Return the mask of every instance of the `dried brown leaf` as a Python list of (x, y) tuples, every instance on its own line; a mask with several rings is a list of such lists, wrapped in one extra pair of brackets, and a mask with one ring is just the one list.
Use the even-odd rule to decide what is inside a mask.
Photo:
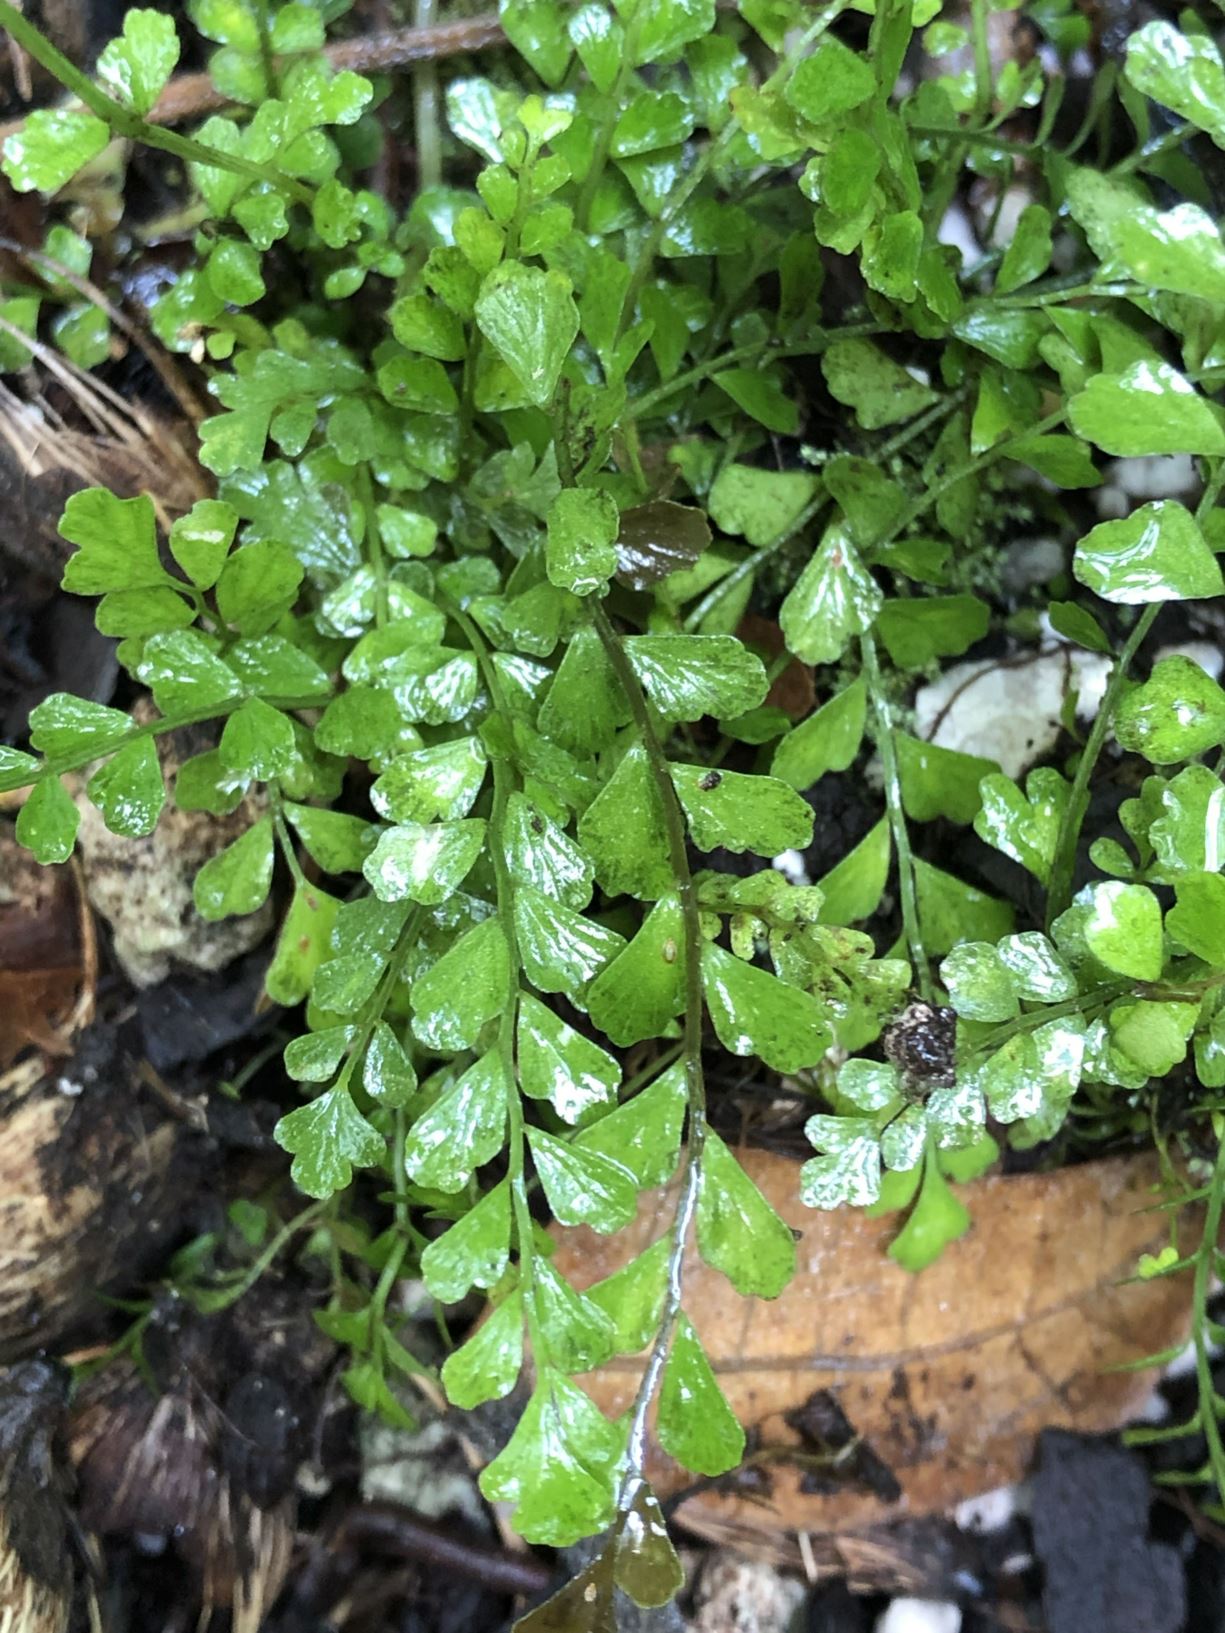
[[(1158, 1169), (1152, 1157), (1110, 1159), (1049, 1173), (986, 1178), (963, 1190), (974, 1228), (917, 1278), (884, 1255), (898, 1220), (869, 1218), (861, 1211), (811, 1212), (798, 1201), (797, 1164), (788, 1158), (751, 1150), (740, 1154), (749, 1173), (798, 1236), (799, 1273), (779, 1299), (768, 1303), (731, 1297), (725, 1280), (690, 1253), (684, 1301), (733, 1408), (765, 1449), (770, 1492), (750, 1497), (704, 1491), (679, 1510), (689, 1529), (721, 1538), (841, 1533), (875, 1526), (896, 1516), (935, 1513), (1024, 1475), (1039, 1431), (1052, 1424), (1092, 1432), (1114, 1429), (1135, 1414), (1152, 1389), (1152, 1373), (1107, 1371), (1180, 1342), (1189, 1327), (1186, 1277), (1127, 1283), (1141, 1253), (1159, 1251), (1167, 1239), (1167, 1215), (1151, 1211)], [(820, 1391), (829, 1391), (851, 1424), (901, 1484), (901, 1499), (887, 1503), (859, 1474), (840, 1484), (832, 1468), (817, 1471), (824, 1490), (801, 1492), (803, 1473), (772, 1449), (800, 1448), (800, 1436), (785, 1417)], [(611, 1273), (660, 1235), (671, 1215), (673, 1197), (657, 1191), (647, 1198), (635, 1224), (612, 1238), (581, 1229), (558, 1230), (557, 1269), (583, 1288)], [(640, 1377), (639, 1361), (623, 1358), (583, 1378), (584, 1387), (611, 1417), (628, 1407)], [(691, 1477), (659, 1455), (650, 1477), (662, 1497), (686, 1488)]]

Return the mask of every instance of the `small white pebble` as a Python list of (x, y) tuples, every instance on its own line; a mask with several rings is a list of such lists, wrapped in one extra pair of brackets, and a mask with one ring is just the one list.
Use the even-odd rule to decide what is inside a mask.
[(1027, 206), (1034, 201), (1031, 189), (1021, 186), (1012, 186), (1005, 191), (991, 237), (992, 248), (1006, 248), (1014, 238), (1019, 217)]
[(961, 1609), (954, 1603), (902, 1597), (893, 1600), (877, 1621), (875, 1633), (960, 1633), (962, 1618)]
[(1044, 536), (1015, 540), (1007, 549), (1002, 568), (1002, 580), (1005, 588), (1015, 594), (1033, 586), (1047, 583), (1065, 567), (1065, 551), (1058, 539)]
[(806, 886), (811, 884), (802, 853), (794, 849), (790, 849), (774, 857), (772, 861), (772, 867), (784, 875), (788, 882), (794, 886)]
[(1008, 1484), (959, 1503), (954, 1510), (955, 1523), (963, 1530), (984, 1534), (1003, 1529), (1017, 1510), (1017, 1487)]
[(956, 247), (961, 253), (964, 262), (967, 266), (976, 264), (982, 258), (982, 252), (968, 215), (959, 205), (953, 205), (945, 214), (937, 230), (937, 239), (939, 243)]
[(1092, 499), (1099, 519), (1105, 521), (1122, 519), (1129, 515), (1134, 506), (1132, 500), (1122, 488), (1116, 485), (1108, 483), (1093, 490)]
[(1155, 1389), (1136, 1413), (1133, 1420), (1140, 1423), (1155, 1424), (1164, 1423), (1171, 1415), (1170, 1404), (1160, 1389)]
[(1201, 485), (1192, 456), (1175, 455), (1122, 458), (1113, 462), (1107, 471), (1107, 482), (1131, 498), (1142, 501), (1183, 496), (1197, 491)]
[(1164, 1371), (1163, 1376), (1165, 1380), (1177, 1380), (1194, 1374), (1197, 1363), (1195, 1345), (1189, 1342), (1169, 1363)]
[(1096, 714), (1112, 662), (1105, 656), (1066, 647), (1002, 662), (991, 660), (960, 663), (945, 671), (935, 683), (920, 688), (914, 700), (915, 735), (943, 747), (996, 760), (1008, 775), (1014, 778), (1050, 751), (1058, 739), (1064, 696), (1071, 689), (1077, 693), (1077, 715), (1088, 720)]
[(1190, 640), (1185, 642), (1165, 646), (1157, 652), (1155, 662), (1173, 656), (1184, 656), (1200, 667), (1213, 679), (1219, 679), (1225, 664), (1225, 654), (1218, 645), (1212, 642)]

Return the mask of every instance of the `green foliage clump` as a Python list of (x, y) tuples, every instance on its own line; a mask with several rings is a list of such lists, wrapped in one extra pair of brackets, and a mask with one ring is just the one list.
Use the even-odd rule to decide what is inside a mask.
[[(390, 1377), (419, 1367), (387, 1327), (388, 1297), (406, 1273), (444, 1302), (487, 1291), (493, 1314), (445, 1363), (443, 1386), (465, 1408), (509, 1393), (531, 1348), (531, 1403), (481, 1483), (532, 1540), (562, 1545), (612, 1525), (613, 1545), (567, 1592), (573, 1628), (604, 1626), (614, 1583), (649, 1604), (675, 1591), (677, 1570), (642, 1473), (649, 1411), (664, 1449), (703, 1476), (733, 1468), (745, 1444), (686, 1311), (681, 1257), (689, 1237), (740, 1294), (776, 1297), (795, 1270), (792, 1236), (706, 1120), (703, 1047), (755, 1060), (816, 1096), (800, 1190), (811, 1206), (909, 1210), (891, 1252), (918, 1271), (969, 1223), (949, 1184), (1073, 1127), (1086, 1139), (1147, 1127), (1154, 1083), (1187, 1063), (1191, 1119), (1213, 1130), (1225, 1069), (1224, 690), (1185, 657), (1132, 671), (1163, 605), (1221, 596), (1225, 251), (1191, 149), (1223, 139), (1219, 98), (1187, 87), (1225, 83), (1216, 45), (1198, 25), (1146, 24), (1076, 132), (1060, 121), (1065, 76), (1034, 61), (991, 67), (984, 0), (974, 0), (969, 37), (923, 0), (749, 0), (717, 14), (713, 0), (505, 0), (514, 63), (446, 87), (454, 182), (433, 173), (402, 216), (362, 181), (384, 140), (373, 110), (391, 88), (330, 67), (320, 47), (344, 3), (190, 3), (228, 111), (183, 137), (146, 121), (180, 49), (168, 18), (137, 9), (87, 79), (3, 2), (0, 20), (83, 104), (31, 116), (3, 159), (15, 187), (55, 192), (118, 133), (183, 159), (197, 209), (196, 261), (157, 302), (156, 335), (212, 370), (200, 455), (218, 487), (158, 540), (152, 503), (91, 489), (68, 503), (66, 589), (99, 598), (97, 623), (158, 712), (151, 722), (61, 694), (33, 711), (29, 752), (0, 748), (0, 789), (31, 786), (17, 834), (46, 863), (70, 856), (79, 815), (63, 777), (92, 766), (86, 792), (114, 833), (149, 833), (165, 799), (154, 739), (187, 723), (217, 721), (217, 744), (178, 773), (179, 804), (220, 814), (258, 786), (266, 813), (198, 874), (195, 905), (207, 920), (256, 911), (281, 871), (290, 886), (267, 992), (306, 1016), (284, 1059), (303, 1101), (277, 1125), (312, 1226), (332, 1231), (337, 1275), (323, 1325), (352, 1355), (345, 1383), (361, 1404), (403, 1418)], [(1045, 525), (1081, 542), (1046, 611), (1061, 639), (1115, 660), (1089, 736), (1025, 779), (907, 732), (906, 689), (995, 630), (1037, 639), (1033, 606), (1009, 616), (983, 591), (1029, 491)], [(814, 815), (802, 792), (870, 755), (883, 773), (877, 821), (814, 885), (728, 862), (808, 847)], [(554, 1220), (614, 1233), (679, 1169), (672, 1229), (614, 1276), (581, 1294), (554, 1270), (530, 1203), (537, 1186)], [(1112, 456), (1196, 456), (1203, 494), (1195, 511), (1165, 497), (1088, 528), (1081, 498)], [(49, 275), (45, 289), (6, 302), (3, 363), (21, 365), (45, 303), (59, 344), (84, 367), (105, 355), (105, 323)], [(930, 861), (930, 824), (968, 830), (1037, 882), (1027, 916)], [(1085, 830), (1093, 775), (1111, 739), (1144, 773), (1119, 813), (1124, 839)], [(573, 1377), (645, 1349), (644, 1383), (624, 1421), (607, 1422)], [(976, 264), (939, 239), (945, 210), (970, 178), (997, 200)], [(361, 1171), (385, 1191), (387, 1230), (373, 1241), (333, 1203)], [(822, 703), (798, 723), (770, 697), (792, 660), (815, 667)], [(1039, 21), (1056, 62), (1083, 43), (1071, 8), (1044, 4)], [(775, 610), (785, 647), (767, 660), (740, 632), (749, 609)], [(59, 224), (47, 254), (84, 273), (90, 247)], [(1005, 242), (994, 229), (1020, 175), (1029, 195)], [(862, 924), (888, 925), (896, 901), (901, 936), (882, 952)], [(650, 1043), (650, 1065), (626, 1082), (622, 1050)], [(907, 1047), (927, 1024), (948, 1035), (945, 1051)], [(1090, 840), (1094, 876), (1074, 892), (1078, 850)], [(941, 57), (966, 46), (973, 64), (941, 73)], [(439, 132), (417, 134), (433, 168)]]

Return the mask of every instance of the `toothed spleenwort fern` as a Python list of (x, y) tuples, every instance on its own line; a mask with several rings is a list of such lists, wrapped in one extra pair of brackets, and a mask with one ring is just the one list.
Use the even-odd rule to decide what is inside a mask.
[[(157, 712), (150, 718), (57, 694), (32, 712), (29, 751), (0, 748), (0, 788), (30, 787), (16, 831), (45, 863), (70, 856), (79, 819), (71, 772), (114, 833), (148, 834), (165, 799), (156, 738), (189, 723), (214, 722), (217, 744), (179, 768), (173, 797), (186, 809), (230, 813), (254, 786), (262, 815), (195, 880), (203, 918), (253, 913), (283, 876), (284, 908), (266, 990), (306, 1018), (284, 1061), (303, 1098), (276, 1129), (310, 1209), (277, 1233), (248, 1205), (238, 1223), (256, 1266), (214, 1296), (236, 1297), (301, 1224), (329, 1241), (334, 1293), (319, 1321), (352, 1353), (345, 1383), (359, 1403), (402, 1421), (392, 1377), (418, 1369), (387, 1323), (399, 1278), (419, 1275), (439, 1302), (484, 1290), (493, 1311), (442, 1368), (450, 1401), (468, 1408), (511, 1391), (530, 1350), (534, 1385), (516, 1431), (481, 1479), (531, 1540), (562, 1545), (612, 1525), (611, 1546), (536, 1626), (606, 1627), (614, 1581), (645, 1604), (668, 1598), (680, 1574), (643, 1473), (649, 1416), (664, 1450), (699, 1475), (733, 1468), (745, 1443), (686, 1312), (682, 1257), (689, 1238), (742, 1295), (777, 1296), (795, 1267), (791, 1235), (706, 1120), (703, 1050), (752, 1058), (814, 1095), (804, 1199), (909, 1211), (891, 1252), (918, 1270), (969, 1222), (946, 1180), (983, 1171), (999, 1146), (1146, 1127), (1150, 1086), (1191, 1060), (1204, 1090), (1225, 1085), (1224, 691), (1183, 655), (1140, 665), (1141, 645), (1166, 602), (1220, 598), (1225, 252), (1194, 155), (1225, 144), (1225, 72), (1205, 27), (1146, 24), (1078, 130), (1060, 119), (1064, 77), (1035, 59), (992, 69), (982, 0), (965, 31), (920, 3), (749, 1), (717, 15), (713, 0), (504, 5), (512, 61), (447, 86), (452, 183), (426, 186), (403, 216), (358, 181), (385, 139), (372, 107), (398, 88), (330, 68), (321, 46), (344, 1), (188, 0), (230, 111), (181, 136), (147, 119), (180, 53), (170, 18), (137, 9), (87, 78), (3, 0), (0, 21), (79, 101), (31, 115), (3, 159), (13, 185), (54, 194), (118, 135), (184, 162), (199, 221), (194, 262), (156, 303), (154, 332), (207, 369), (219, 411), (201, 426), (201, 458), (219, 486), (157, 541), (153, 503), (90, 489), (68, 503), (66, 589), (99, 598), (97, 623)], [(1052, 637), (1115, 661), (1088, 739), (1025, 779), (907, 731), (910, 689), (994, 626), (1018, 647)], [(813, 885), (706, 866), (708, 857), (805, 849), (814, 827), (804, 790), (870, 756), (881, 767), (880, 819)], [(675, 1173), (675, 1221), (656, 1245), (584, 1294), (558, 1276), (532, 1209), (537, 1187), (553, 1220), (614, 1233)], [(1200, 461), (1199, 509), (1162, 497), (1086, 531), (1080, 498), (1111, 457), (1174, 453)], [(105, 355), (106, 328), (51, 276), (0, 305), (1, 364), (20, 368), (43, 321), (81, 367)], [(1046, 915), (1029, 918), (932, 862), (934, 822), (972, 829), (1044, 888)], [(1050, 603), (999, 613), (998, 553), (1037, 516), (1076, 548)], [(607, 1422), (574, 1378), (616, 1354), (642, 1353), (646, 1370), (627, 1420)], [(1085, 830), (1093, 778), (1108, 751), (1145, 770), (1118, 814), (1127, 841)], [(969, 175), (998, 199), (974, 265), (936, 235)], [(809, 713), (777, 707), (770, 686), (795, 658), (814, 669), (822, 702)], [(1056, 65), (1085, 42), (1078, 13), (1050, 4), (1036, 17)], [(383, 1189), (386, 1230), (372, 1241), (344, 1199), (358, 1169)], [(775, 611), (786, 647), (764, 659), (740, 634), (748, 608)], [(59, 222), (45, 252), (82, 274), (91, 246)], [(883, 955), (858, 923), (888, 924), (895, 903), (903, 934)], [(1095, 876), (1073, 894), (1077, 847), (1091, 838)], [(1029, 195), (1011, 228), (995, 232), (1018, 177)], [(974, 66), (940, 72), (940, 56), (968, 44)]]

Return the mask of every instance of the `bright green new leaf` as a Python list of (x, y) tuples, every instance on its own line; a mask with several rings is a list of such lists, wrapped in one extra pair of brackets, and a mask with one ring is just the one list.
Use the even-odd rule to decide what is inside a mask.
[(732, 463), (721, 469), (708, 497), (708, 509), (712, 522), (725, 533), (743, 535), (747, 543), (756, 546), (766, 545), (793, 526), (820, 488), (820, 478), (814, 473), (802, 470), (779, 471)]
[(522, 794), (514, 793), (508, 799), (502, 831), (508, 868), (514, 880), (530, 886), (580, 912), (591, 899), (594, 873), (591, 862), (559, 824)]
[(1195, 956), (1218, 968), (1225, 968), (1225, 878), (1217, 872), (1181, 875), (1175, 882), (1177, 904), (1166, 913), (1166, 928), (1171, 936)]
[(421, 1257), (422, 1274), (427, 1290), (444, 1304), (459, 1302), (473, 1285), (486, 1290), (496, 1284), (506, 1269), (509, 1258), (511, 1226), (510, 1184), (504, 1179), (479, 1200), (474, 1207), (444, 1233), (426, 1246)]
[(1219, 147), (1225, 147), (1225, 74), (1218, 49), (1209, 32), (1181, 32), (1172, 21), (1164, 18), (1151, 20), (1127, 39), (1126, 76), (1133, 86), (1209, 134)]
[(622, 1433), (604, 1418), (585, 1393), (558, 1371), (542, 1367), (534, 1393), (504, 1450), (481, 1473), (479, 1485), (488, 1501), (516, 1504), (515, 1527), (528, 1541), (561, 1548), (600, 1531), (612, 1518), (615, 1506), (615, 1478), (623, 1447)]
[(851, 639), (869, 630), (882, 606), (884, 597), (857, 554), (844, 527), (837, 523), (826, 531), (823, 540), (783, 602), (778, 618), (792, 653), (806, 663), (834, 663), (841, 657)]
[(687, 140), (694, 128), (694, 116), (686, 100), (674, 92), (656, 92), (642, 90), (631, 96), (617, 120), (612, 136), (610, 151), (614, 158), (624, 159), (674, 146)]
[(61, 583), (64, 589), (83, 595), (100, 595), (112, 590), (152, 588), (164, 585), (168, 579), (158, 560), (154, 507), (147, 494), (122, 501), (103, 488), (90, 488), (70, 496), (59, 524), (60, 535), (78, 548), (66, 565)]
[(697, 1213), (697, 1236), (702, 1259), (723, 1273), (741, 1295), (768, 1298), (777, 1297), (794, 1275), (796, 1263), (795, 1243), (789, 1228), (770, 1205), (722, 1139), (708, 1129), (703, 1150), (703, 1165)]
[(629, 1223), (637, 1211), (637, 1187), (633, 1176), (619, 1162), (597, 1151), (564, 1141), (535, 1128), (529, 1130), (529, 1141), (536, 1167), (554, 1218), (567, 1225), (585, 1224), (598, 1231), (610, 1233)]
[(170, 530), (169, 543), (171, 554), (190, 580), (200, 589), (209, 589), (217, 582), (236, 534), (239, 516), (230, 504), (221, 501), (205, 499), (197, 501), (189, 512), (175, 521)]
[(733, 636), (687, 634), (632, 636), (624, 641), (627, 656), (645, 692), (657, 710), (668, 720), (690, 722), (708, 715), (730, 719), (762, 704), (769, 686), (761, 661)]
[(635, 20), (636, 65), (671, 61), (680, 54), (682, 48), (710, 33), (715, 24), (715, 0), (660, 0), (660, 3), (642, 7)]
[(1070, 785), (1052, 768), (1040, 768), (1029, 773), (1023, 794), (1015, 782), (999, 772), (983, 778), (980, 787), (982, 807), (974, 819), (974, 831), (986, 842), (1021, 864), (1044, 884), (1048, 882), (1060, 828), (1070, 792)]
[(860, 425), (867, 430), (876, 430), (912, 417), (935, 402), (938, 396), (930, 387), (920, 383), (904, 368), (867, 340), (834, 341), (823, 353), (821, 366), (828, 388), (836, 400), (853, 408)]
[(1122, 1054), (1147, 1076), (1164, 1077), (1186, 1058), (1187, 1044), (1197, 1019), (1199, 1005), (1191, 1003), (1138, 1001), (1113, 1005), (1107, 1018), (1111, 1047)]
[(151, 689), (156, 705), (165, 714), (223, 712), (223, 705), (241, 694), (243, 688), (239, 677), (214, 652), (198, 631), (187, 629), (153, 636), (145, 644), (136, 672), (139, 679)]
[(218, 754), (222, 765), (238, 778), (271, 781), (291, 766), (296, 752), (293, 724), (289, 717), (259, 698), (250, 698), (226, 720), (218, 747)]
[(1070, 209), (1103, 264), (1099, 275), (1105, 280), (1122, 272), (1148, 287), (1216, 301), (1225, 300), (1225, 246), (1211, 217), (1197, 205), (1185, 201), (1164, 212), (1152, 207), (1129, 185), (1090, 169), (1073, 169), (1066, 184)]
[(503, 1011), (508, 1000), (509, 954), (504, 934), (497, 918), (488, 918), (469, 930), (446, 951), (431, 968), (414, 980), (411, 990), (414, 1035), (429, 1049), (454, 1051), (475, 1046), (485, 1024)]
[(1125, 695), (1116, 712), (1115, 733), (1121, 746), (1160, 766), (1201, 755), (1225, 741), (1225, 692), (1201, 667), (1185, 656), (1177, 655), (1158, 661), (1146, 682)]
[(56, 775), (49, 774), (39, 777), (17, 815), (15, 832), (18, 842), (32, 852), (38, 862), (45, 865), (65, 862), (72, 854), (80, 819), (79, 808)]
[(685, 1074), (679, 1063), (669, 1068), (644, 1090), (575, 1136), (575, 1146), (609, 1157), (631, 1173), (639, 1190), (664, 1184), (675, 1171), (687, 1103)]
[(950, 1189), (942, 1173), (936, 1151), (930, 1151), (924, 1166), (923, 1179), (918, 1198), (905, 1225), (888, 1249), (889, 1256), (911, 1273), (918, 1273), (935, 1261), (950, 1243), (965, 1234), (972, 1222), (970, 1213)]
[(543, 407), (551, 401), (559, 376), (580, 325), (568, 278), (559, 272), (538, 270), (513, 260), (496, 267), (485, 277), (476, 304), (476, 323), (524, 390), (527, 402)]
[(1052, 627), (1063, 638), (1092, 651), (1110, 655), (1112, 651), (1111, 641), (1096, 618), (1079, 603), (1054, 601), (1048, 604), (1047, 614)]
[(811, 55), (802, 59), (788, 81), (785, 92), (786, 100), (805, 118), (816, 125), (840, 118), (869, 98), (876, 88), (874, 72), (868, 61), (831, 36), (825, 36)]
[(329, 1027), (317, 1032), (310, 1032), (292, 1039), (284, 1051), (284, 1061), (287, 1074), (296, 1081), (324, 1082), (332, 1077), (356, 1035), (356, 1027), (346, 1025)]
[(286, 818), (297, 834), (310, 857), (327, 873), (360, 872), (365, 859), (375, 844), (379, 829), (361, 819), (341, 811), (286, 802), (283, 808)]
[(723, 847), (736, 852), (748, 851), (770, 857), (788, 849), (805, 849), (812, 841), (813, 809), (787, 784), (773, 777), (721, 771), (695, 766), (671, 764), (668, 770), (687, 818), (694, 844), (703, 852)]
[(53, 693), (35, 707), (29, 715), (29, 733), (32, 746), (50, 759), (61, 760), (93, 752), (102, 753), (132, 731), (133, 723), (130, 716), (122, 711), (65, 693)]
[(695, 1473), (716, 1477), (737, 1466), (744, 1454), (745, 1432), (724, 1397), (709, 1361), (688, 1317), (680, 1314), (661, 1383), (657, 1431), (661, 1447), (675, 1461)]
[(2, 169), (17, 192), (40, 191), (53, 194), (103, 150), (110, 140), (110, 132), (103, 120), (83, 111), (56, 108), (37, 110), (27, 116), (20, 130), (6, 137)]
[(622, 1074), (619, 1065), (608, 1053), (566, 1023), (538, 999), (527, 993), (520, 996), (517, 1032), (517, 1044), (521, 1089), (530, 1097), (548, 1100), (565, 1123), (576, 1124), (594, 1109), (614, 1102)]
[(303, 566), (290, 548), (276, 540), (254, 540), (230, 555), (222, 570), (215, 591), (218, 610), (227, 624), (244, 636), (259, 636), (267, 633), (296, 599), (304, 574)]
[(1176, 500), (1158, 500), (1140, 507), (1124, 519), (1104, 522), (1092, 529), (1076, 547), (1072, 568), (1079, 581), (1108, 601), (1125, 604), (1208, 598), (1225, 592), (1221, 569), (1191, 513)]
[(441, 1370), (441, 1379), (449, 1402), (462, 1409), (470, 1410), (486, 1402), (503, 1398), (513, 1389), (523, 1366), (523, 1314), (521, 1293), (517, 1290), (505, 1299), (463, 1345), (448, 1355)]
[(986, 633), (989, 622), (989, 608), (975, 596), (958, 595), (942, 597), (890, 599), (883, 602), (876, 618), (876, 629), (891, 658), (900, 669), (920, 669), (939, 657), (959, 655)]
[(634, 1355), (647, 1347), (658, 1330), (666, 1298), (671, 1239), (666, 1234), (613, 1274), (594, 1284), (587, 1291), (587, 1300), (602, 1309), (610, 1318), (613, 1328), (613, 1354)]
[(500, 1054), (496, 1049), (479, 1058), (411, 1127), (405, 1144), (404, 1165), (416, 1184), (448, 1193), (458, 1192), (466, 1186), (476, 1168), (491, 1160), (500, 1150), (504, 1140), (509, 1096), (515, 1092)]
[(779, 1072), (790, 1073), (816, 1064), (832, 1041), (832, 1032), (819, 1004), (807, 991), (786, 985), (775, 976), (746, 963), (716, 945), (708, 944), (703, 951), (703, 988), (714, 1029), (724, 1047), (737, 1056), (755, 1055)]
[(1090, 952), (1108, 969), (1139, 980), (1157, 980), (1163, 968), (1161, 907), (1156, 897), (1148, 887), (1110, 880), (1090, 888), (1088, 911), (1083, 921), (1083, 935)]
[(1149, 823), (1147, 837), (1159, 862), (1168, 874), (1205, 871), (1218, 872), (1225, 864), (1225, 790), (1219, 777), (1205, 765), (1190, 765), (1160, 785), (1161, 814)]
[(103, 87), (118, 101), (140, 115), (147, 114), (155, 104), (178, 61), (180, 49), (173, 18), (152, 9), (132, 9), (125, 14), (122, 35), (112, 40), (97, 59), (96, 73)]
[(464, 817), (471, 808), (486, 776), (487, 756), (477, 737), (463, 737), (412, 751), (395, 759), (371, 788), (371, 804), (389, 821), (403, 823), (427, 823), (437, 819), (447, 821)]
[(529, 885), (519, 883), (514, 892), (515, 925), (521, 959), (529, 980), (543, 992), (565, 992), (573, 1003), (579, 1004), (582, 990), (625, 946), (624, 938)]
[(282, 924), (273, 957), (265, 976), (265, 991), (273, 1002), (288, 1006), (300, 1003), (310, 991), (317, 969), (327, 956), (330, 938), (340, 904), (338, 900), (310, 884), (295, 885), (294, 893)]
[(303, 1192), (318, 1199), (326, 1199), (349, 1185), (354, 1167), (373, 1167), (383, 1160), (386, 1142), (358, 1111), (347, 1088), (339, 1083), (316, 1100), (282, 1117), (273, 1131), (279, 1145), (294, 1156), (290, 1175)]
[(684, 926), (679, 901), (674, 891), (662, 897), (650, 911), (636, 935), (601, 972), (592, 983), (585, 997), (592, 1021), (620, 1048), (660, 1035), (684, 1006)]
[(533, 1292), (539, 1326), (546, 1334), (551, 1361), (569, 1373), (585, 1371), (604, 1362), (613, 1354), (616, 1337), (614, 1324), (603, 1307), (578, 1292), (545, 1260), (539, 1260), (535, 1267)]
[(549, 582), (580, 596), (602, 591), (617, 568), (616, 542), (620, 521), (616, 503), (608, 493), (593, 489), (563, 488), (554, 499), (548, 514), (546, 560)]
[(412, 900), (425, 905), (438, 905), (454, 891), (472, 867), (484, 843), (486, 824), (479, 818), (425, 825), (417, 822), (403, 823), (384, 832), (362, 870), (380, 901)]
[(888, 877), (892, 851), (892, 843), (888, 820), (883, 818), (818, 881), (823, 898), (820, 914), (821, 923), (847, 925), (869, 918), (875, 911), (882, 897)]
[(941, 956), (962, 941), (969, 939), (997, 939), (1013, 930), (1014, 914), (1011, 905), (990, 896), (920, 858), (915, 858), (915, 876), (919, 915), (926, 949), (931, 956)]
[(92, 776), (87, 786), (88, 796), (102, 815), (108, 829), (113, 833), (128, 837), (140, 837), (153, 831), (165, 801), (166, 790), (155, 744), (151, 738), (141, 738), (125, 745)]
[(578, 841), (594, 863), (598, 880), (609, 895), (626, 893), (641, 899), (657, 899), (674, 886), (662, 799), (644, 746), (635, 743), (622, 759), (619, 766), (581, 818), (578, 827)]
[(1010, 292), (1032, 281), (1046, 271), (1050, 263), (1052, 248), (1050, 212), (1040, 204), (1029, 204), (1021, 212), (996, 277), (995, 288), (998, 293)]
[(362, 1080), (363, 1088), (380, 1105), (401, 1109), (410, 1102), (417, 1088), (416, 1074), (406, 1051), (390, 1025), (385, 1021), (379, 1021), (374, 1028), (363, 1064)]
[(713, 384), (728, 395), (736, 406), (767, 429), (779, 435), (795, 436), (799, 430), (799, 412), (796, 404), (787, 397), (782, 382), (774, 373), (743, 367), (722, 369), (713, 378)]
[(984, 776), (1000, 772), (995, 761), (945, 748), (898, 732), (895, 741), (903, 803), (907, 815), (917, 821), (931, 821), (941, 816), (961, 824), (971, 824), (981, 807), (979, 786)]
[(630, 719), (630, 709), (595, 631), (580, 628), (570, 642), (541, 709), (539, 719), (540, 730), (550, 739), (572, 752), (589, 753), (609, 746), (618, 729)]
[(31, 784), (36, 780), (39, 770), (39, 760), (34, 756), (7, 745), (0, 745), (0, 791), (9, 792)]
[(1068, 402), (1069, 419), (1075, 431), (1107, 453), (1118, 456), (1173, 454), (1219, 455), (1225, 452), (1225, 425), (1220, 412), (1181, 374), (1168, 364), (1137, 361), (1122, 372), (1097, 374)]
[(1019, 1002), (1011, 973), (992, 945), (982, 942), (966, 942), (956, 948), (945, 957), (940, 967), (940, 977), (948, 991), (950, 1001), (958, 1014), (966, 1019), (989, 1022), (1003, 1022), (1019, 1014)]
[(808, 789), (829, 771), (844, 771), (851, 765), (860, 748), (866, 717), (867, 690), (863, 678), (858, 679), (840, 691), (785, 736), (775, 751), (771, 765), (771, 774), (798, 791)]
[(271, 884), (274, 855), (274, 835), (272, 818), (266, 815), (204, 865), (196, 875), (193, 888), (195, 908), (202, 918), (210, 921), (249, 914), (257, 910), (267, 898)]

